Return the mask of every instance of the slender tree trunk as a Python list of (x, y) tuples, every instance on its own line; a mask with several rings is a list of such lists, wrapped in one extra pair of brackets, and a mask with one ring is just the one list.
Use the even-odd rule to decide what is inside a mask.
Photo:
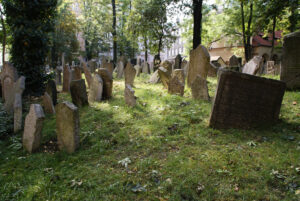
[(244, 48), (245, 60), (248, 61), (248, 54), (246, 42), (245, 28), (245, 24), (244, 11), (244, 4), (242, 0), (241, 2), (241, 10), (242, 24), (243, 40)]
[(247, 62), (248, 61), (251, 59), (252, 55), (251, 40), (251, 27), (253, 12), (253, 0), (251, 0), (250, 9), (250, 14), (248, 22), (247, 33), (247, 49), (248, 53), (247, 54), (248, 58)]
[(193, 0), (193, 16), (194, 20), (193, 35), (193, 49), (195, 49), (201, 44), (201, 40), (202, 24), (202, 6), (203, 0)]
[(149, 61), (148, 60), (148, 50), (147, 37), (144, 36), (144, 40), (145, 52), (145, 62)]
[(1, 9), (0, 11), (1, 15), (1, 21), (3, 34), (2, 47), (3, 45), (2, 56), (2, 63), (4, 66), (5, 59), (6, 43), (6, 34), (7, 36), (6, 31), (6, 29), (3, 17), (3, 13)]
[(112, 34), (113, 36), (113, 61), (116, 65), (117, 59), (117, 40), (116, 25), (116, 7), (115, 0), (112, 0), (113, 17), (113, 30)]
[(275, 39), (275, 35), (276, 23), (276, 15), (273, 16), (273, 20), (272, 35), (272, 42), (271, 55), (270, 55), (272, 59), (274, 50)]
[(157, 54), (160, 59), (160, 54), (162, 46), (162, 34), (159, 39), (158, 52)]

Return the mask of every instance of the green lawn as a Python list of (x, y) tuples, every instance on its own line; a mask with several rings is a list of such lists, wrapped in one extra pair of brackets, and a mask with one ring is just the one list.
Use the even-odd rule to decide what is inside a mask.
[[(135, 89), (139, 104), (134, 108), (129, 108), (124, 103), (124, 80), (114, 80), (113, 99), (107, 102), (93, 103), (88, 107), (80, 109), (80, 147), (76, 153), (69, 155), (56, 149), (55, 116), (47, 116), (44, 124), (43, 135), (43, 144), (39, 152), (30, 155), (21, 148), (21, 132), (16, 136), (0, 141), (0, 200), (129, 200), (234, 200), (254, 200), (258, 201), (273, 200), (300, 200), (300, 92), (286, 92), (281, 110), (279, 123), (271, 127), (252, 130), (216, 130), (208, 127), (212, 103), (203, 101), (194, 101), (191, 97), (191, 90), (186, 88), (183, 97), (168, 94), (161, 84), (153, 85), (147, 83), (149, 76), (143, 75), (135, 80)], [(214, 96), (217, 82), (216, 78), (209, 78), (210, 95)], [(66, 94), (59, 94), (59, 101), (70, 100), (70, 96)]]

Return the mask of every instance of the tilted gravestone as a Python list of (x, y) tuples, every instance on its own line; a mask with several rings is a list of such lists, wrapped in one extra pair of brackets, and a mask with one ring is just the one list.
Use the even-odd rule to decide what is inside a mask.
[(31, 104), (30, 106), (30, 110), (25, 119), (25, 123), (23, 137), (23, 147), (30, 153), (31, 153), (37, 150), (40, 146), (42, 138), (42, 133), (43, 123), (45, 116), (42, 108), (41, 105), (37, 104)]
[(133, 86), (135, 77), (136, 75), (136, 69), (133, 68), (130, 62), (128, 62), (126, 66), (124, 71), (125, 77), (125, 85), (128, 84), (132, 86)]
[(238, 58), (234, 55), (232, 55), (229, 60), (229, 66), (232, 67), (240, 67), (240, 63)]
[(79, 113), (78, 109), (74, 104), (67, 102), (63, 102), (56, 105), (56, 130), (57, 134), (58, 146), (60, 150), (65, 150), (69, 153), (73, 153), (79, 146), (79, 138), (80, 126)]
[(107, 69), (110, 74), (113, 75), (114, 67), (113, 63), (109, 62), (108, 64), (108, 62), (104, 62), (101, 68), (103, 68)]
[(171, 76), (171, 75), (166, 68), (160, 67), (159, 66), (158, 73), (158, 74), (163, 85), (166, 89), (168, 89), (169, 83)]
[(260, 56), (254, 56), (248, 63), (247, 62), (243, 68), (242, 72), (248, 74), (252, 75), (256, 75), (261, 69), (263, 65), (263, 58)]
[(112, 97), (113, 81), (112, 76), (108, 71), (107, 69), (101, 68), (98, 71), (98, 73), (102, 79), (103, 81), (103, 88), (102, 99), (105, 100), (110, 99)]
[(284, 38), (283, 47), (283, 51), (281, 67), (280, 80), (286, 83), (288, 89), (300, 89), (300, 31), (286, 35)]
[(136, 99), (137, 99), (134, 95), (135, 91), (132, 89), (131, 85), (127, 84), (126, 83), (125, 88), (124, 94), (125, 102), (128, 106), (134, 107), (136, 104)]
[(88, 84), (88, 88), (90, 88), (91, 84), (93, 77), (92, 79), (92, 75), (90, 71), (87, 66), (87, 65), (83, 60), (82, 63), (84, 74)]
[(78, 80), (82, 79), (82, 71), (80, 67), (78, 66), (74, 66), (73, 69), (74, 71), (73, 76), (73, 80)]
[(178, 54), (175, 59), (175, 62), (174, 69), (181, 69), (182, 63), (182, 58), (180, 54)]
[(279, 81), (231, 71), (222, 70), (219, 74), (218, 84), (212, 110), (210, 120), (210, 126), (214, 128), (243, 128), (245, 129), (258, 126), (276, 122), (278, 120), (281, 106), (286, 86), (284, 82)]
[(103, 81), (101, 77), (97, 74), (95, 74), (93, 78), (93, 81), (90, 88), (88, 96), (88, 100), (91, 102), (97, 101), (95, 102), (100, 102), (102, 98), (103, 88)]
[(88, 100), (86, 88), (85, 81), (86, 80), (82, 79), (80, 80), (73, 80), (71, 83), (70, 90), (73, 104), (74, 104), (78, 107), (82, 107), (88, 105)]
[(124, 73), (124, 65), (122, 61), (120, 61), (117, 65), (116, 69), (117, 71), (117, 78), (122, 78)]
[(6, 93), (6, 99), (4, 105), (4, 109), (9, 113), (13, 113), (14, 108), (15, 98), (16, 94), (20, 94), (21, 98), (23, 93), (23, 92), (25, 89), (25, 78), (26, 77), (22, 76), (15, 82), (14, 82), (12, 87), (9, 92), (8, 90)]
[(150, 73), (149, 64), (146, 62), (145, 61), (142, 65), (142, 73), (147, 74), (149, 74)]
[(1, 78), (2, 92), (3, 100), (6, 101), (11, 95), (11, 90), (13, 89), (14, 83), (18, 78), (17, 70), (13, 67), (13, 65), (8, 62), (5, 62), (3, 66), (2, 72), (1, 74)]
[(193, 99), (200, 100), (204, 100), (209, 101), (210, 99), (208, 91), (207, 81), (199, 75), (198, 75), (192, 84), (191, 88), (192, 94)]
[(55, 114), (55, 111), (53, 102), (51, 96), (46, 92), (45, 92), (42, 98), (43, 102), (43, 104), (44, 110), (46, 114)]
[(160, 82), (160, 78), (158, 74), (158, 70), (156, 70), (151, 76), (149, 80), (149, 83), (155, 84)]
[(204, 46), (200, 45), (195, 49), (190, 51), (190, 59), (187, 78), (187, 83), (190, 88), (192, 84), (198, 75), (199, 75), (204, 79), (208, 78), (207, 77), (208, 71), (211, 65), (210, 62), (210, 56), (207, 50)]
[(67, 65), (65, 65), (63, 69), (63, 90), (61, 91), (65, 92), (69, 92), (70, 90), (70, 84), (72, 80), (72, 72), (71, 68)]
[(172, 76), (169, 82), (168, 91), (168, 93), (173, 94), (177, 94), (181, 96), (185, 95), (184, 94), (185, 81), (184, 78), (184, 73), (182, 69), (177, 69), (173, 71)]
[(46, 91), (48, 94), (52, 99), (53, 106), (54, 105), (58, 104), (57, 103), (57, 90), (56, 86), (55, 81), (51, 80), (49, 80), (46, 85)]
[(136, 77), (139, 77), (142, 70), (141, 66), (139, 65), (135, 65), (134, 67), (136, 71)]

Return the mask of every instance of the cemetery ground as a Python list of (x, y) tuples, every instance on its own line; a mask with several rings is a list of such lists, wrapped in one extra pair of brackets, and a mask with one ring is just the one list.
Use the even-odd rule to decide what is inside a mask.
[[(56, 124), (54, 116), (47, 115), (44, 124), (43, 133), (43, 144), (38, 152), (29, 155), (22, 149), (21, 138), (22, 132), (0, 141), (0, 200), (185, 200), (299, 200), (300, 191), (300, 91), (286, 91), (281, 109), (279, 124), (248, 130), (240, 130), (236, 129), (222, 130), (210, 129), (208, 125), (212, 102), (193, 100), (190, 89), (186, 87), (184, 97), (168, 94), (161, 84), (147, 84), (149, 76), (143, 74), (135, 80), (135, 94), (138, 98), (136, 107), (131, 108), (125, 105), (124, 98), (124, 79), (114, 79), (113, 99), (99, 103), (90, 103), (89, 107), (80, 108), (80, 147), (74, 154), (68, 154), (57, 149), (55, 132)], [(208, 78), (210, 97), (214, 96), (217, 83), (217, 78)], [(65, 93), (59, 93), (59, 101), (72, 99)]]

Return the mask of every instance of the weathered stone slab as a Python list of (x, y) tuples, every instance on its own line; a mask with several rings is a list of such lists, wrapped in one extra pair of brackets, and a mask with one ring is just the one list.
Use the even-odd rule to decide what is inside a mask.
[(60, 150), (65, 150), (69, 153), (73, 153), (79, 146), (79, 136), (80, 126), (79, 113), (78, 108), (73, 104), (68, 102), (64, 102), (56, 105), (56, 124), (57, 134), (58, 146)]
[(188, 72), (189, 66), (189, 62), (185, 60), (183, 60), (182, 63), (182, 68), (184, 71), (184, 76), (186, 79)]
[(149, 80), (149, 83), (155, 84), (160, 82), (160, 78), (158, 74), (158, 70), (156, 70), (151, 76)]
[(263, 65), (263, 58), (260, 56), (254, 56), (248, 63), (247, 62), (243, 68), (242, 72), (248, 74), (252, 75), (256, 75), (262, 67)]
[(134, 107), (136, 104), (136, 99), (137, 99), (134, 95), (135, 91), (132, 89), (131, 85), (127, 84), (126, 83), (125, 88), (124, 94), (125, 102), (128, 106)]
[(72, 80), (72, 72), (71, 68), (67, 65), (65, 65), (63, 69), (63, 90), (61, 91), (65, 92), (69, 92), (70, 90), (70, 84)]
[(145, 61), (142, 65), (142, 73), (149, 74), (150, 73), (149, 64), (146, 62)]
[(49, 80), (46, 85), (46, 91), (48, 94), (52, 99), (53, 106), (54, 105), (58, 104), (57, 103), (57, 90), (56, 85), (54, 80)]
[(42, 136), (42, 131), (44, 118), (45, 118), (43, 110), (40, 104), (31, 104), (29, 113), (27, 115), (25, 119), (25, 123), (23, 137), (23, 147), (30, 153), (34, 152), (35, 151), (40, 147)]
[(267, 61), (267, 66), (266, 73), (269, 74), (275, 74), (275, 62), (273, 61)]
[(181, 69), (182, 62), (182, 58), (180, 54), (178, 54), (175, 58), (175, 62), (174, 69)]
[(90, 102), (100, 102), (102, 98), (103, 88), (103, 81), (101, 77), (97, 74), (95, 74), (89, 91), (88, 98)]
[(109, 62), (110, 63), (106, 62), (104, 64), (103, 62), (102, 68), (103, 68), (107, 69), (110, 74), (113, 75), (114, 68), (113, 63)]
[(207, 78), (208, 71), (211, 66), (210, 61), (210, 56), (207, 50), (204, 46), (200, 45), (197, 48), (191, 51), (190, 52), (190, 60), (187, 78), (187, 83), (190, 88), (192, 84), (198, 75), (205, 79)]
[(2, 72), (1, 74), (1, 78), (2, 92), (3, 100), (6, 101), (11, 95), (11, 90), (13, 89), (14, 83), (18, 78), (17, 70), (13, 67), (13, 65), (8, 62), (5, 62), (3, 66)]
[(136, 75), (136, 69), (133, 68), (130, 62), (128, 62), (126, 66), (124, 71), (125, 77), (125, 85), (128, 84), (132, 86), (133, 86), (135, 77)]
[(300, 89), (300, 31), (298, 31), (293, 33), (289, 34), (284, 37), (283, 50), (282, 60), (281, 67), (280, 80), (285, 82), (287, 84), (287, 88), (290, 89)]
[(136, 71), (136, 77), (139, 77), (142, 70), (141, 66), (139, 65), (135, 65), (134, 67)]
[(4, 109), (9, 113), (13, 113), (15, 98), (16, 94), (20, 94), (22, 98), (22, 94), (25, 89), (25, 78), (26, 77), (22, 76), (15, 82), (14, 82), (12, 87), (9, 92), (8, 90), (6, 93), (6, 96), (7, 94), (6, 100), (4, 104)]
[(183, 69), (177, 69), (173, 71), (172, 76), (169, 82), (168, 91), (171, 94), (177, 94), (181, 96), (185, 95), (184, 94), (185, 81), (184, 77), (184, 73)]
[(216, 67), (213, 63), (209, 63), (211, 64), (208, 71), (208, 76), (211, 77), (216, 77), (217, 75), (218, 69), (217, 65)]
[(86, 80), (88, 84), (88, 88), (90, 88), (91, 84), (93, 77), (92, 79), (92, 75), (89, 69), (88, 68), (86, 63), (82, 61), (83, 70), (85, 75)]
[(43, 104), (44, 110), (46, 114), (55, 114), (55, 111), (53, 102), (51, 96), (46, 92), (45, 92), (42, 98), (43, 102)]
[(79, 80), (73, 80), (71, 83), (70, 90), (73, 104), (74, 104), (78, 107), (82, 107), (86, 105), (88, 105), (88, 100), (86, 88), (85, 81), (86, 80), (83, 79)]
[(229, 60), (229, 66), (232, 67), (240, 67), (241, 65), (238, 58), (234, 55), (232, 55)]
[(207, 81), (199, 75), (198, 75), (192, 84), (191, 89), (192, 93), (192, 97), (197, 100), (204, 100), (209, 101), (210, 99), (208, 91)]
[(276, 122), (279, 117), (280, 109), (286, 86), (284, 82), (279, 81), (231, 71), (227, 71), (221, 70), (219, 76), (218, 85), (210, 119), (210, 126), (214, 128), (249, 128)]
[(22, 95), (21, 93), (17, 93), (15, 94), (14, 105), (14, 133), (15, 133), (21, 130), (22, 128)]
[(94, 73), (97, 68), (97, 64), (96, 61), (92, 60), (88, 61), (88, 66), (90, 70), (91, 73)]
[(103, 81), (103, 88), (102, 99), (105, 100), (110, 99), (112, 97), (113, 81), (112, 76), (107, 69), (101, 68), (98, 71), (98, 73), (102, 79)]
[(82, 79), (82, 71), (80, 67), (78, 66), (74, 66), (73, 69), (74, 71), (73, 76), (73, 80), (78, 80)]
[(62, 81), (62, 74), (61, 76), (62, 71), (61, 66), (57, 66), (55, 70), (56, 76), (56, 83), (57, 85), (61, 85)]
[(117, 78), (119, 78), (119, 79), (123, 77), (124, 71), (124, 65), (122, 61), (120, 61), (117, 65), (116, 69), (117, 71)]
[(159, 67), (158, 72), (158, 74), (163, 85), (166, 89), (168, 89), (169, 83), (171, 76), (171, 75), (166, 68), (162, 67)]

